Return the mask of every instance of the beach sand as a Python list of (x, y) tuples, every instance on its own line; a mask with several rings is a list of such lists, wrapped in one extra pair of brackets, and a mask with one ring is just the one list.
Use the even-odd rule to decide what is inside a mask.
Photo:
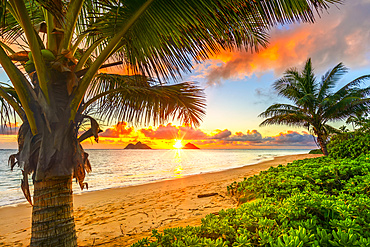
[[(241, 181), (245, 177), (252, 176), (270, 167), (288, 163), (298, 159), (313, 158), (321, 155), (302, 154), (277, 157), (273, 160), (220, 172), (208, 173), (136, 186), (89, 192), (74, 196), (74, 210), (78, 242), (78, 246), (128, 246), (140, 239), (151, 235), (151, 230), (190, 225), (200, 225), (202, 217), (210, 213), (215, 213), (222, 209), (237, 207), (237, 202), (227, 194), (227, 186), (234, 181)], [(16, 206), (5, 206), (0, 208), (0, 246), (27, 246), (30, 240), (31, 220), (31, 206), (27, 204), (20, 204)], [(218, 193), (218, 195), (200, 198), (197, 196), (209, 193)]]

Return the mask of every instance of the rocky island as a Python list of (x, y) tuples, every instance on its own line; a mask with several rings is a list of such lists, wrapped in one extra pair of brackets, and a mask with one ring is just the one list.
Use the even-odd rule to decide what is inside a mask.
[(147, 145), (143, 143), (140, 142), (140, 141), (135, 144), (130, 143), (123, 149), (150, 149), (152, 148)]
[(201, 149), (199, 148), (193, 144), (189, 142), (190, 143), (188, 143), (181, 148), (183, 149)]

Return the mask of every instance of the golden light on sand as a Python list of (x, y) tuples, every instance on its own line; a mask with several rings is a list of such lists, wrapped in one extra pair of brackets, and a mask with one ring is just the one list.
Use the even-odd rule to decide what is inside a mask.
[(175, 144), (173, 146), (174, 148), (179, 149), (183, 147), (182, 142), (182, 140), (175, 140)]

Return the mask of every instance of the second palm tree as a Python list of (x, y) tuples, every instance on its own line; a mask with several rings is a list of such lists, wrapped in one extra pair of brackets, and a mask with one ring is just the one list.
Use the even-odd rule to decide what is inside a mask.
[(370, 93), (370, 87), (360, 88), (359, 84), (370, 78), (370, 75), (364, 75), (348, 83), (337, 91), (332, 93), (334, 88), (342, 77), (348, 70), (341, 62), (322, 76), (321, 81), (317, 80), (313, 70), (311, 59), (309, 57), (301, 73), (295, 68), (286, 70), (283, 77), (277, 80), (273, 85), (278, 94), (290, 100), (294, 104), (274, 104), (264, 111), (258, 116), (266, 118), (260, 125), (261, 126), (276, 124), (283, 124), (291, 126), (306, 127), (314, 135), (324, 155), (329, 155), (326, 147), (330, 134), (338, 131), (327, 123), (330, 122), (344, 120), (349, 116), (356, 112), (367, 112), (370, 101), (366, 96)]

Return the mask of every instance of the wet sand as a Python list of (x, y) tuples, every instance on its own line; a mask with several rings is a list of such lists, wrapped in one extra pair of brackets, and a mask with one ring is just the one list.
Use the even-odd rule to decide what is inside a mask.
[[(257, 174), (261, 171), (280, 164), (286, 164), (295, 160), (317, 157), (322, 155), (301, 154), (277, 157), (273, 160), (220, 172), (208, 173), (136, 186), (104, 190), (85, 193), (74, 196), (74, 209), (78, 242), (78, 246), (129, 246), (140, 238), (151, 236), (151, 230), (190, 225), (199, 225), (206, 214), (217, 212), (222, 209), (237, 207), (237, 202), (227, 194), (227, 186), (236, 181), (241, 181), (245, 177)], [(0, 207), (0, 246), (27, 246), (30, 240), (31, 228), (31, 206), (27, 204), (20, 204), (15, 206), (8, 206)], [(218, 193), (217, 195), (200, 198), (197, 196), (209, 193)]]

